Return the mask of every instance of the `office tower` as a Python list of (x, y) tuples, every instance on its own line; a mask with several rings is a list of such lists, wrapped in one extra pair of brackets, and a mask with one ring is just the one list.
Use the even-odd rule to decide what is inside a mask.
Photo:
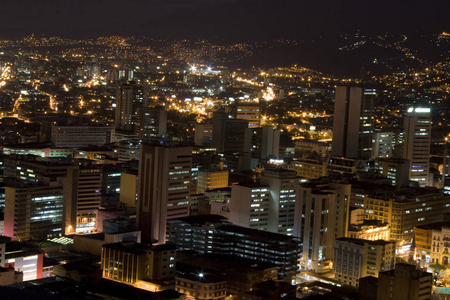
[(248, 121), (235, 119), (230, 119), (225, 121), (224, 128), (224, 139), (223, 152), (250, 152), (251, 134), (251, 130), (248, 129)]
[(339, 238), (335, 240), (334, 251), (333, 269), (335, 273), (335, 279), (344, 284), (358, 287), (360, 277), (372, 276), (377, 277), (380, 271), (386, 271), (394, 268), (395, 260), (395, 242), (384, 241), (382, 240), (373, 241), (361, 239), (347, 238)]
[(260, 159), (269, 159), (270, 157), (275, 158), (279, 157), (280, 131), (271, 126), (266, 125), (261, 127), (257, 128), (250, 129), (252, 135), (251, 140), (251, 147), (252, 157)]
[(136, 287), (154, 292), (159, 291), (163, 288), (163, 281), (173, 281), (175, 277), (176, 246), (167, 244), (155, 246), (150, 246), (134, 242), (119, 242), (117, 243), (107, 244), (103, 245), (101, 261), (102, 273), (103, 278), (116, 281)]
[(189, 215), (190, 187), (192, 160), (192, 147), (183, 147), (169, 143), (164, 145), (150, 145), (142, 144), (139, 163), (138, 204), (138, 211), (137, 215), (139, 228), (142, 232), (142, 240), (145, 242), (157, 242), (161, 244), (165, 242), (166, 238), (166, 224), (168, 220)]
[(151, 138), (160, 137), (166, 135), (167, 127), (167, 111), (161, 105), (156, 107), (143, 107), (138, 109), (138, 114), (139, 118), (137, 123), (136, 128), (139, 132), (139, 136), (143, 141), (147, 140)]
[(324, 271), (331, 268), (331, 260), (333, 259), (334, 241), (337, 238), (346, 236), (349, 213), (348, 211), (351, 192), (351, 185), (342, 183), (324, 182), (317, 180), (300, 186), (299, 191), (299, 198), (296, 202), (295, 209), (294, 236), (297, 236), (303, 244), (303, 256), (300, 262), (301, 267), (307, 270)]
[(250, 170), (252, 166), (251, 154), (250, 150), (251, 146), (251, 129), (248, 128), (248, 122), (244, 120), (231, 119), (225, 121), (224, 128), (223, 156), (224, 168), (227, 168), (231, 172), (246, 170)]
[(205, 191), (220, 188), (228, 187), (228, 182), (229, 172), (225, 170), (198, 170), (196, 190), (196, 194), (203, 194)]
[(279, 158), (280, 130), (276, 129), (271, 126), (267, 126), (262, 126), (262, 138), (261, 157), (262, 159), (266, 159), (270, 157), (270, 156), (274, 156), (275, 158)]
[(297, 172), (283, 169), (266, 169), (261, 176), (260, 183), (269, 187), (270, 198), (269, 213), (268, 231), (282, 234), (291, 235), (293, 234), (295, 213), (295, 203), (298, 198), (297, 190), (300, 180), (296, 175)]
[(248, 121), (248, 127), (251, 128), (255, 128), (260, 127), (261, 119), (261, 108), (260, 104), (240, 103), (237, 106), (236, 118), (238, 119), (242, 119)]
[(236, 184), (231, 187), (230, 212), (230, 216), (229, 221), (236, 225), (254, 229), (264, 230), (268, 230), (269, 224), (269, 212), (270, 200), (269, 187), (266, 185), (261, 185), (253, 183), (247, 184)]
[(379, 272), (377, 294), (377, 300), (426, 300), (431, 299), (432, 286), (433, 280), (433, 274), (421, 270), (417, 270), (415, 265), (411, 265), (403, 263), (397, 263), (394, 270)]
[(391, 180), (392, 185), (399, 187), (405, 187), (409, 186), (409, 179), (410, 171), (409, 173), (410, 164), (408, 160), (400, 158), (386, 158), (382, 159), (380, 158), (375, 160), (375, 169), (379, 171), (382, 175)]
[(5, 192), (5, 210), (4, 235), (11, 237), (18, 240), (36, 240), (57, 237), (64, 233), (63, 226), (63, 191), (61, 185), (46, 186), (38, 183), (30, 184), (11, 182), (7, 184)]
[(143, 86), (139, 85), (134, 82), (128, 82), (117, 87), (116, 96), (115, 128), (118, 130), (122, 130), (129, 131), (134, 130), (136, 125), (138, 122), (138, 109), (143, 108), (147, 106), (147, 94)]
[(51, 140), (52, 144), (56, 147), (75, 148), (79, 148), (93, 146), (103, 146), (106, 144), (112, 143), (114, 140), (115, 131), (113, 127), (107, 126), (63, 126), (53, 125), (51, 129), (52, 131)]
[(213, 116), (213, 124), (212, 145), (218, 153), (231, 152), (250, 152), (251, 136), (251, 131), (247, 130), (248, 128), (248, 121), (244, 120), (234, 119), (229, 119), (227, 113), (216, 112)]
[(332, 156), (351, 158), (370, 158), (372, 148), (373, 118), (373, 104), (376, 91), (372, 89), (364, 89), (360, 87), (347, 87), (341, 86), (336, 88), (335, 95), (334, 118), (333, 127)]
[(195, 145), (202, 146), (209, 146), (212, 144), (213, 130), (213, 124), (207, 123), (196, 123), (195, 126)]
[(393, 156), (394, 144), (394, 133), (392, 132), (374, 132), (373, 134), (372, 153), (371, 157), (372, 159), (381, 158), (389, 158)]
[(225, 131), (224, 129), (226, 120), (230, 119), (229, 118), (228, 114), (223, 112), (214, 112), (213, 115), (213, 119), (212, 140), (212, 147), (214, 147), (218, 153), (222, 153), (224, 150), (224, 143)]
[(97, 227), (96, 220), (96, 212), (99, 208), (101, 204), (102, 172), (101, 168), (86, 165), (68, 167), (67, 176), (64, 183), (64, 196), (65, 200), (64, 205), (64, 220), (65, 234), (82, 233), (90, 233), (95, 232)]
[(420, 187), (429, 186), (430, 151), (431, 133), (431, 112), (430, 108), (412, 107), (408, 109), (404, 124), (404, 129), (403, 158), (409, 160), (410, 164), (410, 180), (417, 182)]

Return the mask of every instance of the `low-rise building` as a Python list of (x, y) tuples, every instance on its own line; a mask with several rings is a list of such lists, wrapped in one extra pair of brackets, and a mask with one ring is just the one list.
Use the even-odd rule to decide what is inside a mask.
[(380, 222), (379, 220), (363, 220), (363, 223), (359, 224), (350, 224), (347, 233), (347, 237), (352, 238), (358, 239), (373, 240), (371, 241), (381, 240), (390, 241), (390, 228), (389, 224)]
[(430, 224), (418, 226), (414, 227), (415, 260), (419, 262), (423, 266), (427, 266), (433, 264), (440, 264), (446, 267), (450, 266), (450, 222), (439, 222)]
[(166, 244), (155, 246), (151, 246), (134, 242), (119, 242), (110, 244), (103, 245), (102, 257), (102, 275), (104, 279), (116, 281), (139, 288), (155, 292), (173, 287), (173, 282), (175, 277), (176, 249), (175, 245)]
[(378, 272), (393, 269), (395, 262), (395, 242), (381, 241), (383, 240), (373, 241), (360, 239), (346, 238), (339, 238), (335, 240), (334, 251), (334, 261), (333, 268), (335, 272), (335, 279), (345, 284), (357, 287), (359, 284), (359, 279), (362, 277), (371, 276), (378, 277)]
[(178, 292), (186, 294), (190, 298), (201, 300), (217, 300), (225, 298), (227, 294), (227, 283), (225, 279), (217, 275), (206, 272), (202, 272), (200, 271), (195, 273), (189, 272), (178, 272), (176, 279), (176, 284), (175, 288)]

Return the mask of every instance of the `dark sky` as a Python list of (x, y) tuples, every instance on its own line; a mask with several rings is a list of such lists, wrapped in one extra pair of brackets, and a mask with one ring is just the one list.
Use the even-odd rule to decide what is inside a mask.
[(372, 32), (413, 33), (450, 31), (449, 0), (411, 0), (405, 1), (385, 0), (201, 0), (14, 0), (0, 0), (0, 37), (7, 38), (31, 34), (61, 35), (80, 38), (95, 37), (101, 35), (142, 35), (162, 37), (244, 39), (282, 37), (308, 38), (320, 35), (334, 36), (340, 32), (353, 31), (357, 28)]

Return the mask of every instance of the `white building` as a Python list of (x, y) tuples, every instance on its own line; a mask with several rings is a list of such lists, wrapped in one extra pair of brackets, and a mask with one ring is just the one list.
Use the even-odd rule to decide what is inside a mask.
[(303, 243), (303, 254), (300, 260), (300, 266), (304, 269), (319, 272), (330, 270), (333, 257), (334, 242), (336, 238), (345, 237), (347, 232), (347, 227), (349, 215), (349, 203), (351, 192), (351, 185), (338, 183), (325, 183), (320, 181), (316, 181), (299, 187), (299, 198), (295, 206), (295, 212), (294, 235), (300, 238), (300, 242)]
[(265, 170), (259, 182), (263, 185), (269, 186), (270, 196), (269, 217), (268, 230), (277, 233), (289, 235), (293, 235), (295, 214), (295, 203), (298, 198), (297, 190), (300, 180), (297, 176), (297, 172), (283, 169), (273, 169), (271, 170)]
[(253, 229), (268, 230), (269, 224), (269, 215), (270, 195), (268, 186), (251, 183), (252, 184), (236, 184), (231, 187), (231, 196), (229, 208), (230, 208), (229, 221), (236, 225)]
[(383, 240), (373, 241), (360, 239), (344, 238), (339, 238), (335, 240), (334, 251), (334, 262), (333, 267), (335, 274), (335, 279), (347, 285), (350, 285), (356, 287), (359, 285), (359, 279), (362, 277), (371, 276), (378, 277), (378, 273), (381, 271), (386, 271), (394, 268), (395, 260), (395, 242), (381, 241)]
[(408, 159), (411, 165), (410, 170), (410, 180), (415, 181), (422, 187), (430, 185), (429, 179), (430, 157), (431, 127), (431, 112), (430, 108), (410, 107), (405, 118), (404, 129), (405, 133), (404, 137), (403, 152), (403, 158)]

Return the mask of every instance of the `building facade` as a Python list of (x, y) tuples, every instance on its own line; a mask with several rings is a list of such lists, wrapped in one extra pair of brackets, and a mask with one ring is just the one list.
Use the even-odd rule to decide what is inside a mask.
[(333, 269), (335, 273), (335, 279), (347, 285), (358, 287), (359, 285), (359, 279), (362, 277), (371, 276), (378, 277), (378, 273), (381, 271), (391, 270), (395, 264), (395, 242), (383, 241), (382, 240), (374, 241), (360, 239), (346, 238), (339, 238), (335, 240), (334, 251)]
[(142, 240), (145, 242), (152, 242), (165, 243), (166, 237), (166, 224), (168, 220), (189, 215), (190, 195), (190, 188), (192, 161), (192, 147), (182, 147), (172, 144), (165, 145), (142, 145), (139, 164), (138, 203), (138, 210), (137, 214), (139, 228), (142, 232)]
[(417, 182), (420, 187), (429, 186), (430, 184), (429, 176), (430, 160), (431, 126), (431, 112), (430, 108), (410, 107), (405, 118), (404, 129), (403, 158), (407, 159), (410, 163), (410, 180)]
[(336, 88), (335, 93), (334, 119), (333, 124), (332, 156), (351, 158), (370, 158), (372, 150), (373, 118), (373, 104), (376, 91), (372, 89), (366, 89), (359, 87), (349, 87), (341, 86)]

